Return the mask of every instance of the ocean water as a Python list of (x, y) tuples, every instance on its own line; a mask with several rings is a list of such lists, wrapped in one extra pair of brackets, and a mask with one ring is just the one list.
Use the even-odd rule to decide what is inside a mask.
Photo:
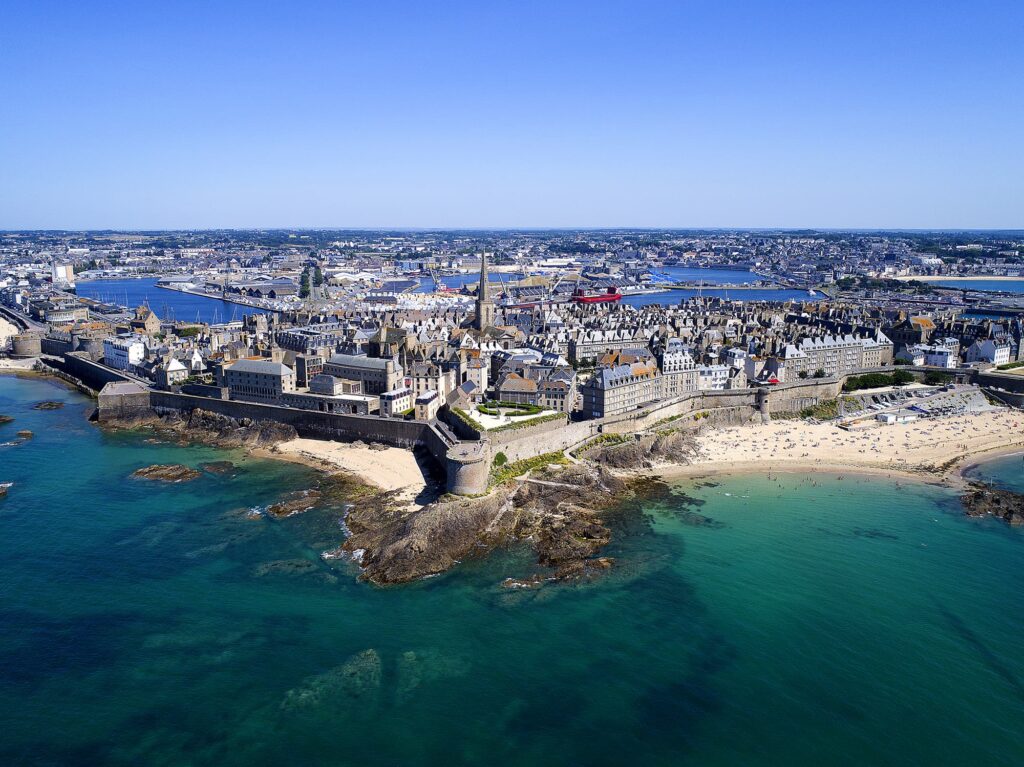
[(716, 297), (742, 301), (773, 301), (777, 302), (794, 301), (822, 300), (823, 296), (819, 292), (815, 298), (810, 297), (807, 291), (781, 288), (769, 289), (756, 289), (734, 288), (730, 289), (712, 288), (698, 289), (675, 289), (657, 293), (627, 296), (622, 299), (622, 303), (634, 306), (656, 305), (676, 305), (682, 300), (699, 296)]
[[(479, 283), (479, 273), (467, 273), (441, 276), (440, 283), (449, 288), (460, 289), (468, 285), (475, 289)], [(510, 283), (525, 278), (522, 273), (507, 273), (491, 272), (490, 280), (500, 283), (504, 281)], [(437, 283), (430, 277), (420, 278), (420, 285), (413, 291), (419, 293), (427, 293), (434, 292), (437, 288)]]
[[(92, 403), (51, 383), (0, 376), (0, 411), (17, 419), (0, 428), (0, 442), (28, 427), (35, 438), (0, 450), (0, 479), (17, 483), (0, 506), (0, 763), (23, 765), (624, 765), (1018, 765), (1024, 762), (1024, 654), (1023, 535), (994, 521), (963, 518), (954, 495), (939, 487), (860, 477), (749, 476), (680, 482), (622, 506), (613, 517), (615, 568), (595, 583), (510, 592), (500, 580), (533, 571), (530, 554), (519, 547), (465, 563), (449, 574), (394, 589), (359, 584), (350, 563), (328, 568), (315, 555), (341, 540), (340, 509), (313, 511), (283, 520), (248, 519), (244, 512), (312, 482), (308, 469), (210, 449), (153, 443), (145, 433), (104, 433), (84, 419)], [(237, 462), (237, 472), (169, 485), (126, 479), (133, 469), (156, 462), (198, 463), (225, 458)], [(62, 411), (33, 410), (43, 398), (65, 401)]]
[(1012, 293), (1024, 293), (1024, 280), (995, 280), (982, 278), (972, 279), (962, 280), (936, 281), (929, 283), (938, 286), (969, 290), (994, 291)]
[(156, 287), (157, 279), (153, 278), (138, 279), (100, 280), (77, 283), (76, 293), (80, 296), (127, 306), (132, 309), (141, 305), (147, 305), (163, 320), (190, 322), (222, 323), (241, 319), (247, 314), (267, 313), (262, 310), (204, 296), (200, 296)]
[(651, 270), (652, 272), (667, 275), (677, 281), (692, 282), (699, 282), (703, 280), (705, 284), (711, 285), (716, 284), (734, 284), (753, 283), (766, 279), (750, 270), (694, 267), (668, 266)]
[(966, 473), (969, 478), (986, 482), (1020, 493), (1024, 493), (1024, 453), (1015, 453), (990, 460), (979, 464), (969, 469)]

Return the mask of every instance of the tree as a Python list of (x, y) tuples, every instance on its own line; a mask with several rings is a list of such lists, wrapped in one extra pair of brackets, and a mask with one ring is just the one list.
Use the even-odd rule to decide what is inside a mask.
[(803, 371), (799, 371), (798, 376), (801, 379), (806, 379), (808, 376), (808, 372), (805, 370), (801, 370)]
[(313, 277), (313, 286), (319, 287), (323, 285), (324, 281), (324, 276), (320, 267), (316, 266), (314, 270)]
[(913, 375), (909, 371), (901, 370), (897, 370), (892, 375), (892, 381), (894, 385), (901, 386), (913, 382), (915, 379)]
[(822, 369), (817, 369), (814, 374), (814, 378), (819, 379), (826, 377), (826, 372)]
[(310, 276), (308, 268), (303, 271), (300, 280), (299, 297), (303, 299), (307, 298), (311, 295)]
[(925, 384), (937, 386), (942, 386), (947, 384), (952, 380), (952, 376), (948, 374), (935, 371), (931, 371), (925, 374), (924, 382)]

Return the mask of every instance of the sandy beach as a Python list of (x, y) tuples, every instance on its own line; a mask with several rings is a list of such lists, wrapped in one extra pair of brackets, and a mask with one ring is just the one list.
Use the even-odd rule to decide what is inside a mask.
[(831, 424), (787, 420), (707, 431), (697, 437), (701, 455), (689, 465), (663, 467), (658, 473), (667, 478), (701, 474), (755, 471), (844, 471), (863, 473), (911, 475), (921, 479), (947, 480), (959, 476), (959, 469), (982, 458), (1024, 450), (1024, 413), (1006, 408), (985, 413), (879, 427), (862, 431), (847, 432)]
[(894, 278), (901, 281), (944, 282), (948, 281), (955, 282), (986, 281), (996, 281), (1017, 282), (1024, 281), (1024, 277), (1006, 276), (996, 276), (979, 275), (975, 276), (901, 276)]
[(354, 444), (323, 440), (298, 438), (277, 445), (269, 454), (273, 457), (304, 463), (321, 468), (332, 467), (352, 473), (365, 482), (386, 491), (398, 491), (398, 498), (410, 503), (425, 489), (427, 482), (412, 450), (393, 447), (375, 449), (363, 444)]
[(0, 361), (0, 372), (7, 371), (32, 371), (36, 362), (35, 358), (21, 359), (2, 358)]
[(3, 349), (6, 345), (8, 340), (19, 334), (20, 330), (13, 323), (2, 317), (0, 317), (0, 349)]

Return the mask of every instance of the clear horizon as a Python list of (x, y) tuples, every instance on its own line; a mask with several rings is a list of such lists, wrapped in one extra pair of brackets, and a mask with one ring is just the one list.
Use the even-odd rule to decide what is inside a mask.
[(421, 230), (676, 229), (680, 230), (1011, 231), (1024, 229), (1022, 196), (1024, 103), (1013, 97), (1024, 80), (1024, 53), (1015, 37), (1024, 24), (1024, 6), (999, 0), (956, 7), (868, 2), (845, 8), (800, 1), (772, 7), (753, 2), (521, 3), (512, 7), (456, 2), (437, 7), (392, 1), (372, 5), (301, 2), (288, 5), (183, 2), (172, 9), (126, 2), (69, 4), (15, 0), (5, 8), (0, 77), (7, 87), (0, 111), (0, 230), (137, 231), (256, 229)]

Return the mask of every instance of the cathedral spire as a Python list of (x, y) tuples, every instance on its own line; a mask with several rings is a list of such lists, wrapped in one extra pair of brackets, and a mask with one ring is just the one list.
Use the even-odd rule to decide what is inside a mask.
[(478, 330), (482, 330), (493, 325), (495, 314), (495, 306), (489, 295), (489, 289), (486, 252), (481, 255), (480, 281), (478, 288), (476, 303), (476, 311), (474, 321), (474, 327)]

